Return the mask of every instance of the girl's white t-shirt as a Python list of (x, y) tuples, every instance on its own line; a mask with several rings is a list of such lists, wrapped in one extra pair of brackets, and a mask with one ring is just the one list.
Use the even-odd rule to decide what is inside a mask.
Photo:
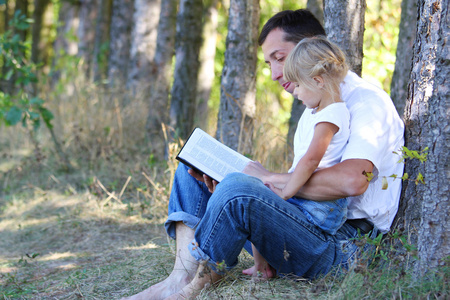
[(340, 162), (350, 134), (349, 121), (350, 123), (350, 114), (344, 102), (339, 102), (329, 105), (320, 111), (313, 109), (306, 108), (303, 113), (299, 121), (294, 137), (294, 158), (292, 166), (288, 172), (293, 172), (299, 161), (306, 153), (313, 138), (315, 127), (318, 123), (325, 122), (331, 123), (337, 126), (339, 129), (333, 137), (318, 167), (318, 169), (332, 166)]

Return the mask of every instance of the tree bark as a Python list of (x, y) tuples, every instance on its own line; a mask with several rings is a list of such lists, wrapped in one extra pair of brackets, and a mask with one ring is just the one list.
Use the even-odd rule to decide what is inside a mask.
[(391, 91), (390, 95), (400, 116), (403, 116), (408, 94), (408, 82), (410, 77), (413, 53), (413, 48), (416, 32), (411, 28), (416, 28), (417, 18), (417, 0), (402, 0), (401, 11), (401, 20), (399, 28), (399, 35), (396, 53), (395, 67), (391, 84)]
[(100, 12), (97, 17), (95, 32), (95, 37), (93, 53), (93, 58), (92, 77), (95, 82), (98, 82), (106, 78), (107, 72), (108, 63), (107, 58), (109, 54), (109, 50), (106, 46), (109, 44), (110, 38), (111, 13), (112, 7), (112, 0), (100, 0)]
[[(16, 0), (15, 2), (15, 6), (14, 13), (16, 13), (20, 10), (21, 14), (27, 16), (25, 17), (29, 17), (28, 4), (28, 0)], [(15, 33), (19, 35), (21, 40), (24, 41), (26, 40), (27, 32), (27, 30), (16, 30), (16, 32)]]
[(40, 47), (41, 33), (44, 13), (50, 1), (51, 0), (34, 0), (34, 6), (33, 19), (34, 21), (32, 25), (32, 38), (31, 57), (31, 61), (38, 64), (40, 57)]
[(109, 85), (112, 90), (118, 92), (124, 92), (126, 85), (130, 55), (131, 39), (130, 40), (134, 8), (134, 0), (113, 0), (110, 34), (110, 51), (108, 71)]
[(150, 142), (150, 148), (152, 153), (158, 158), (163, 158), (167, 147), (165, 145), (166, 141), (164, 133), (162, 129), (162, 125), (168, 125), (169, 99), (169, 89), (172, 79), (172, 60), (174, 53), (177, 8), (178, 0), (165, 0), (161, 2), (161, 10), (159, 20), (156, 45), (156, 51), (151, 74), (150, 73), (151, 92), (149, 102), (149, 110), (146, 125), (147, 136)]
[(180, 5), (179, 12), (177, 17), (175, 54), (176, 58), (174, 78), (174, 83), (172, 89), (172, 96), (170, 108), (170, 125), (175, 131), (177, 136), (183, 139), (187, 138), (193, 128), (196, 109), (196, 104), (197, 88), (199, 65), (199, 53), (202, 42), (202, 20), (200, 17), (203, 9), (202, 0), (181, 0)]
[(78, 40), (79, 38), (78, 47), (78, 55), (83, 58), (84, 62), (83, 66), (86, 73), (86, 76), (90, 77), (90, 74), (94, 58), (94, 49), (97, 18), (99, 11), (100, 0), (85, 0), (81, 2), (81, 7), (79, 15)]
[(2, 28), (2, 33), (7, 31), (9, 25), (8, 25), (10, 17), (9, 14), (9, 4), (8, 6), (9, 1), (7, 0), (5, 0), (4, 7), (4, 12)]
[(246, 1), (244, 0), (231, 0), (229, 10), (228, 33), (226, 43), (225, 61), (222, 73), (221, 88), (221, 95), (218, 122), (217, 138), (230, 147), (237, 150), (242, 153), (251, 153), (252, 147), (253, 123), (255, 111), (255, 99), (256, 87), (255, 78), (258, 45), (257, 41), (259, 18), (260, 13), (259, 0)]
[(218, 20), (218, 0), (212, 0), (211, 4), (206, 8), (204, 20), (203, 33), (204, 41), (200, 53), (200, 67), (198, 80), (197, 93), (198, 93), (196, 106), (197, 106), (196, 118), (195, 123), (201, 128), (207, 128), (208, 122), (208, 101), (210, 97), (212, 87), (215, 76), (215, 67), (214, 65), (215, 61), (217, 32)]
[(402, 200), (397, 218), (399, 223), (409, 229), (413, 238), (412, 242), (417, 244), (418, 250), (419, 262), (416, 266), (419, 276), (439, 265), (443, 265), (450, 252), (449, 235), (449, 184), (449, 132), (450, 128), (448, 114), (450, 87), (448, 80), (450, 76), (450, 52), (448, 42), (450, 37), (449, 22), (448, 1), (423, 0), (418, 3), (418, 19), (416, 36), (413, 53), (413, 63), (408, 90), (408, 100), (406, 104), (405, 115), (406, 130), (405, 134), (406, 146), (411, 150), (417, 150), (429, 147), (428, 160), (422, 164), (415, 161), (408, 161), (405, 168), (410, 178), (416, 178), (419, 172), (425, 177), (425, 185), (417, 185), (412, 181), (405, 181)]
[(364, 17), (366, 6), (365, 0), (324, 0), (324, 16), (325, 30), (329, 39), (337, 44), (343, 50), (346, 55), (350, 69), (360, 76), (362, 70), (363, 48), (364, 24)]
[(78, 53), (78, 45), (73, 38), (69, 38), (68, 35), (72, 34), (78, 31), (78, 17), (80, 9), (80, 4), (64, 1), (61, 4), (60, 13), (59, 11), (58, 21), (61, 25), (57, 29), (57, 33), (56, 38), (54, 43), (54, 47), (55, 57), (62, 55), (60, 54), (75, 55)]
[(149, 79), (155, 54), (156, 46), (157, 29), (160, 15), (161, 0), (135, 0), (135, 4), (134, 21), (131, 38), (131, 43), (130, 62), (127, 86), (127, 90), (129, 90), (134, 97), (148, 97), (150, 84)]

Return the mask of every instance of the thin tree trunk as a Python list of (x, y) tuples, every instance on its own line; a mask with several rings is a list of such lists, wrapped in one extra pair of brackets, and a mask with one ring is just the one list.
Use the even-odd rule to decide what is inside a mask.
[(66, 1), (62, 1), (58, 21), (61, 25), (57, 29), (57, 35), (54, 44), (54, 50), (56, 58), (62, 54), (75, 55), (78, 53), (78, 43), (68, 36), (69, 35), (78, 32), (79, 23), (78, 16), (81, 8), (79, 3), (74, 3)]
[(416, 32), (411, 28), (416, 28), (417, 18), (417, 0), (402, 0), (401, 11), (402, 9), (398, 41), (396, 53), (395, 69), (393, 75), (391, 85), (391, 91), (390, 95), (400, 116), (403, 116), (406, 102), (407, 101), (408, 83), (410, 76), (412, 62), (414, 41)]
[(324, 27), (329, 39), (339, 45), (346, 55), (351, 70), (360, 76), (362, 70), (363, 48), (364, 22), (364, 17), (366, 6), (365, 0), (324, 0)]
[(260, 13), (259, 0), (245, 1), (247, 0), (231, 0), (229, 10), (228, 33), (226, 43), (225, 63), (222, 71), (220, 107), (219, 112), (217, 133), (216, 135), (218, 139), (230, 147), (237, 150), (242, 153), (251, 153), (252, 147), (253, 123), (255, 111), (256, 75), (257, 50), (258, 46), (257, 41), (259, 18)]
[[(23, 16), (24, 14), (27, 18), (29, 16), (28, 5), (28, 0), (16, 0), (15, 3), (15, 8), (14, 13), (16, 13), (20, 11)], [(16, 30), (16, 34), (18, 34), (19, 35), (21, 40), (24, 41), (26, 40), (27, 32), (26, 30), (22, 30), (18, 29), (20, 30)]]
[(149, 102), (149, 110), (146, 125), (147, 136), (150, 142), (150, 150), (156, 157), (162, 159), (167, 148), (165, 144), (167, 142), (161, 125), (168, 125), (169, 97), (169, 89), (172, 78), (172, 60), (174, 53), (176, 22), (177, 8), (178, 0), (164, 0), (161, 4), (161, 10), (159, 20), (156, 45), (156, 50), (152, 72), (150, 75), (151, 91)]
[(34, 21), (32, 25), (32, 40), (31, 57), (31, 61), (38, 64), (40, 53), (40, 47), (41, 33), (44, 13), (50, 1), (51, 0), (34, 0), (34, 6), (33, 19)]
[(181, 0), (177, 21), (177, 27), (175, 53), (176, 58), (174, 78), (174, 82), (172, 90), (172, 96), (170, 108), (170, 124), (180, 138), (186, 139), (192, 130), (194, 125), (194, 120), (196, 109), (196, 104), (197, 88), (199, 65), (199, 53), (202, 41), (202, 19), (198, 17), (201, 16), (203, 8), (201, 0)]
[(425, 272), (439, 265), (443, 265), (450, 252), (449, 233), (449, 188), (450, 174), (448, 170), (449, 162), (449, 123), (448, 112), (450, 92), (448, 80), (450, 76), (450, 52), (448, 42), (450, 37), (448, 1), (423, 0), (419, 2), (417, 30), (413, 53), (413, 63), (408, 90), (408, 100), (406, 104), (405, 115), (406, 129), (405, 133), (406, 147), (411, 150), (421, 150), (429, 146), (428, 159), (424, 164), (414, 161), (408, 161), (405, 170), (412, 179), (417, 178), (419, 172), (425, 177), (425, 185), (417, 185), (412, 181), (405, 182), (402, 199), (398, 215), (398, 221), (409, 229), (413, 238), (412, 242), (417, 243), (419, 262), (416, 266), (418, 277), (422, 276)]
[(109, 52), (107, 47), (105, 47), (109, 44), (110, 36), (111, 15), (112, 5), (112, 0), (100, 0), (100, 12), (97, 17), (95, 32), (95, 37), (93, 53), (93, 59), (92, 74), (91, 76), (95, 82), (98, 82), (105, 78), (106, 78), (107, 72), (108, 63), (107, 59)]
[(8, 30), (9, 24), (9, 18), (10, 20), (9, 11), (9, 0), (5, 0), (4, 6), (5, 4), (4, 17), (4, 23), (3, 32), (6, 32)]
[(96, 28), (97, 18), (99, 11), (100, 0), (85, 0), (81, 2), (81, 7), (79, 15), (79, 19), (78, 36), (79, 40), (78, 47), (78, 55), (83, 58), (84, 62), (83, 66), (87, 76), (90, 77), (91, 70), (94, 58), (94, 49)]
[(134, 0), (113, 0), (110, 34), (110, 51), (108, 71), (109, 84), (111, 89), (116, 92), (124, 92), (127, 80), (130, 55), (131, 41), (131, 33), (134, 8)]
[(213, 0), (209, 7), (207, 9), (205, 15), (205, 22), (203, 32), (204, 42), (200, 54), (200, 67), (198, 83), (197, 107), (196, 119), (195, 123), (201, 128), (207, 128), (208, 122), (208, 101), (210, 97), (212, 87), (215, 75), (214, 61), (216, 52), (217, 26), (218, 26), (218, 0)]
[(131, 92), (134, 97), (147, 97), (149, 93), (149, 87), (151, 83), (148, 81), (150, 75), (155, 54), (156, 46), (157, 29), (160, 15), (161, 0), (135, 0), (134, 24), (133, 25), (131, 47), (129, 72), (128, 76), (127, 89)]
[(57, 29), (57, 34), (53, 46), (54, 51), (53, 66), (55, 70), (51, 79), (53, 87), (60, 78), (62, 72), (57, 68), (59, 59), (67, 55), (72, 56), (76, 55), (78, 52), (78, 43), (71, 37), (74, 33), (78, 31), (79, 24), (78, 19), (80, 8), (80, 3), (74, 3), (66, 1), (62, 1), (59, 13), (58, 20), (59, 26)]

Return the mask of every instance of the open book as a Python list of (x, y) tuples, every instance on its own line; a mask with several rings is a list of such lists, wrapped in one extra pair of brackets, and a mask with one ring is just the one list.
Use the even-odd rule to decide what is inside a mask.
[(196, 128), (191, 134), (178, 154), (176, 158), (181, 162), (185, 164), (201, 174), (205, 174), (219, 182), (228, 174), (234, 172), (241, 172), (250, 160), (250, 159), (235, 151), (217, 140), (199, 128)]

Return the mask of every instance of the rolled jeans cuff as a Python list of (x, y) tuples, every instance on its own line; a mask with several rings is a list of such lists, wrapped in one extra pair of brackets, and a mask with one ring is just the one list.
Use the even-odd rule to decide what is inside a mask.
[(178, 211), (170, 214), (164, 225), (167, 233), (172, 239), (176, 239), (176, 232), (175, 223), (178, 222), (182, 222), (187, 226), (192, 229), (195, 230), (196, 225), (197, 226), (201, 219), (190, 214), (182, 211)]
[(224, 262), (214, 262), (198, 245), (198, 244), (194, 238), (193, 240), (190, 244), (189, 242), (188, 248), (192, 256), (199, 262), (206, 262), (206, 265), (211, 268), (214, 272), (220, 275), (225, 275), (226, 273), (237, 265), (237, 263), (231, 266), (227, 266)]

